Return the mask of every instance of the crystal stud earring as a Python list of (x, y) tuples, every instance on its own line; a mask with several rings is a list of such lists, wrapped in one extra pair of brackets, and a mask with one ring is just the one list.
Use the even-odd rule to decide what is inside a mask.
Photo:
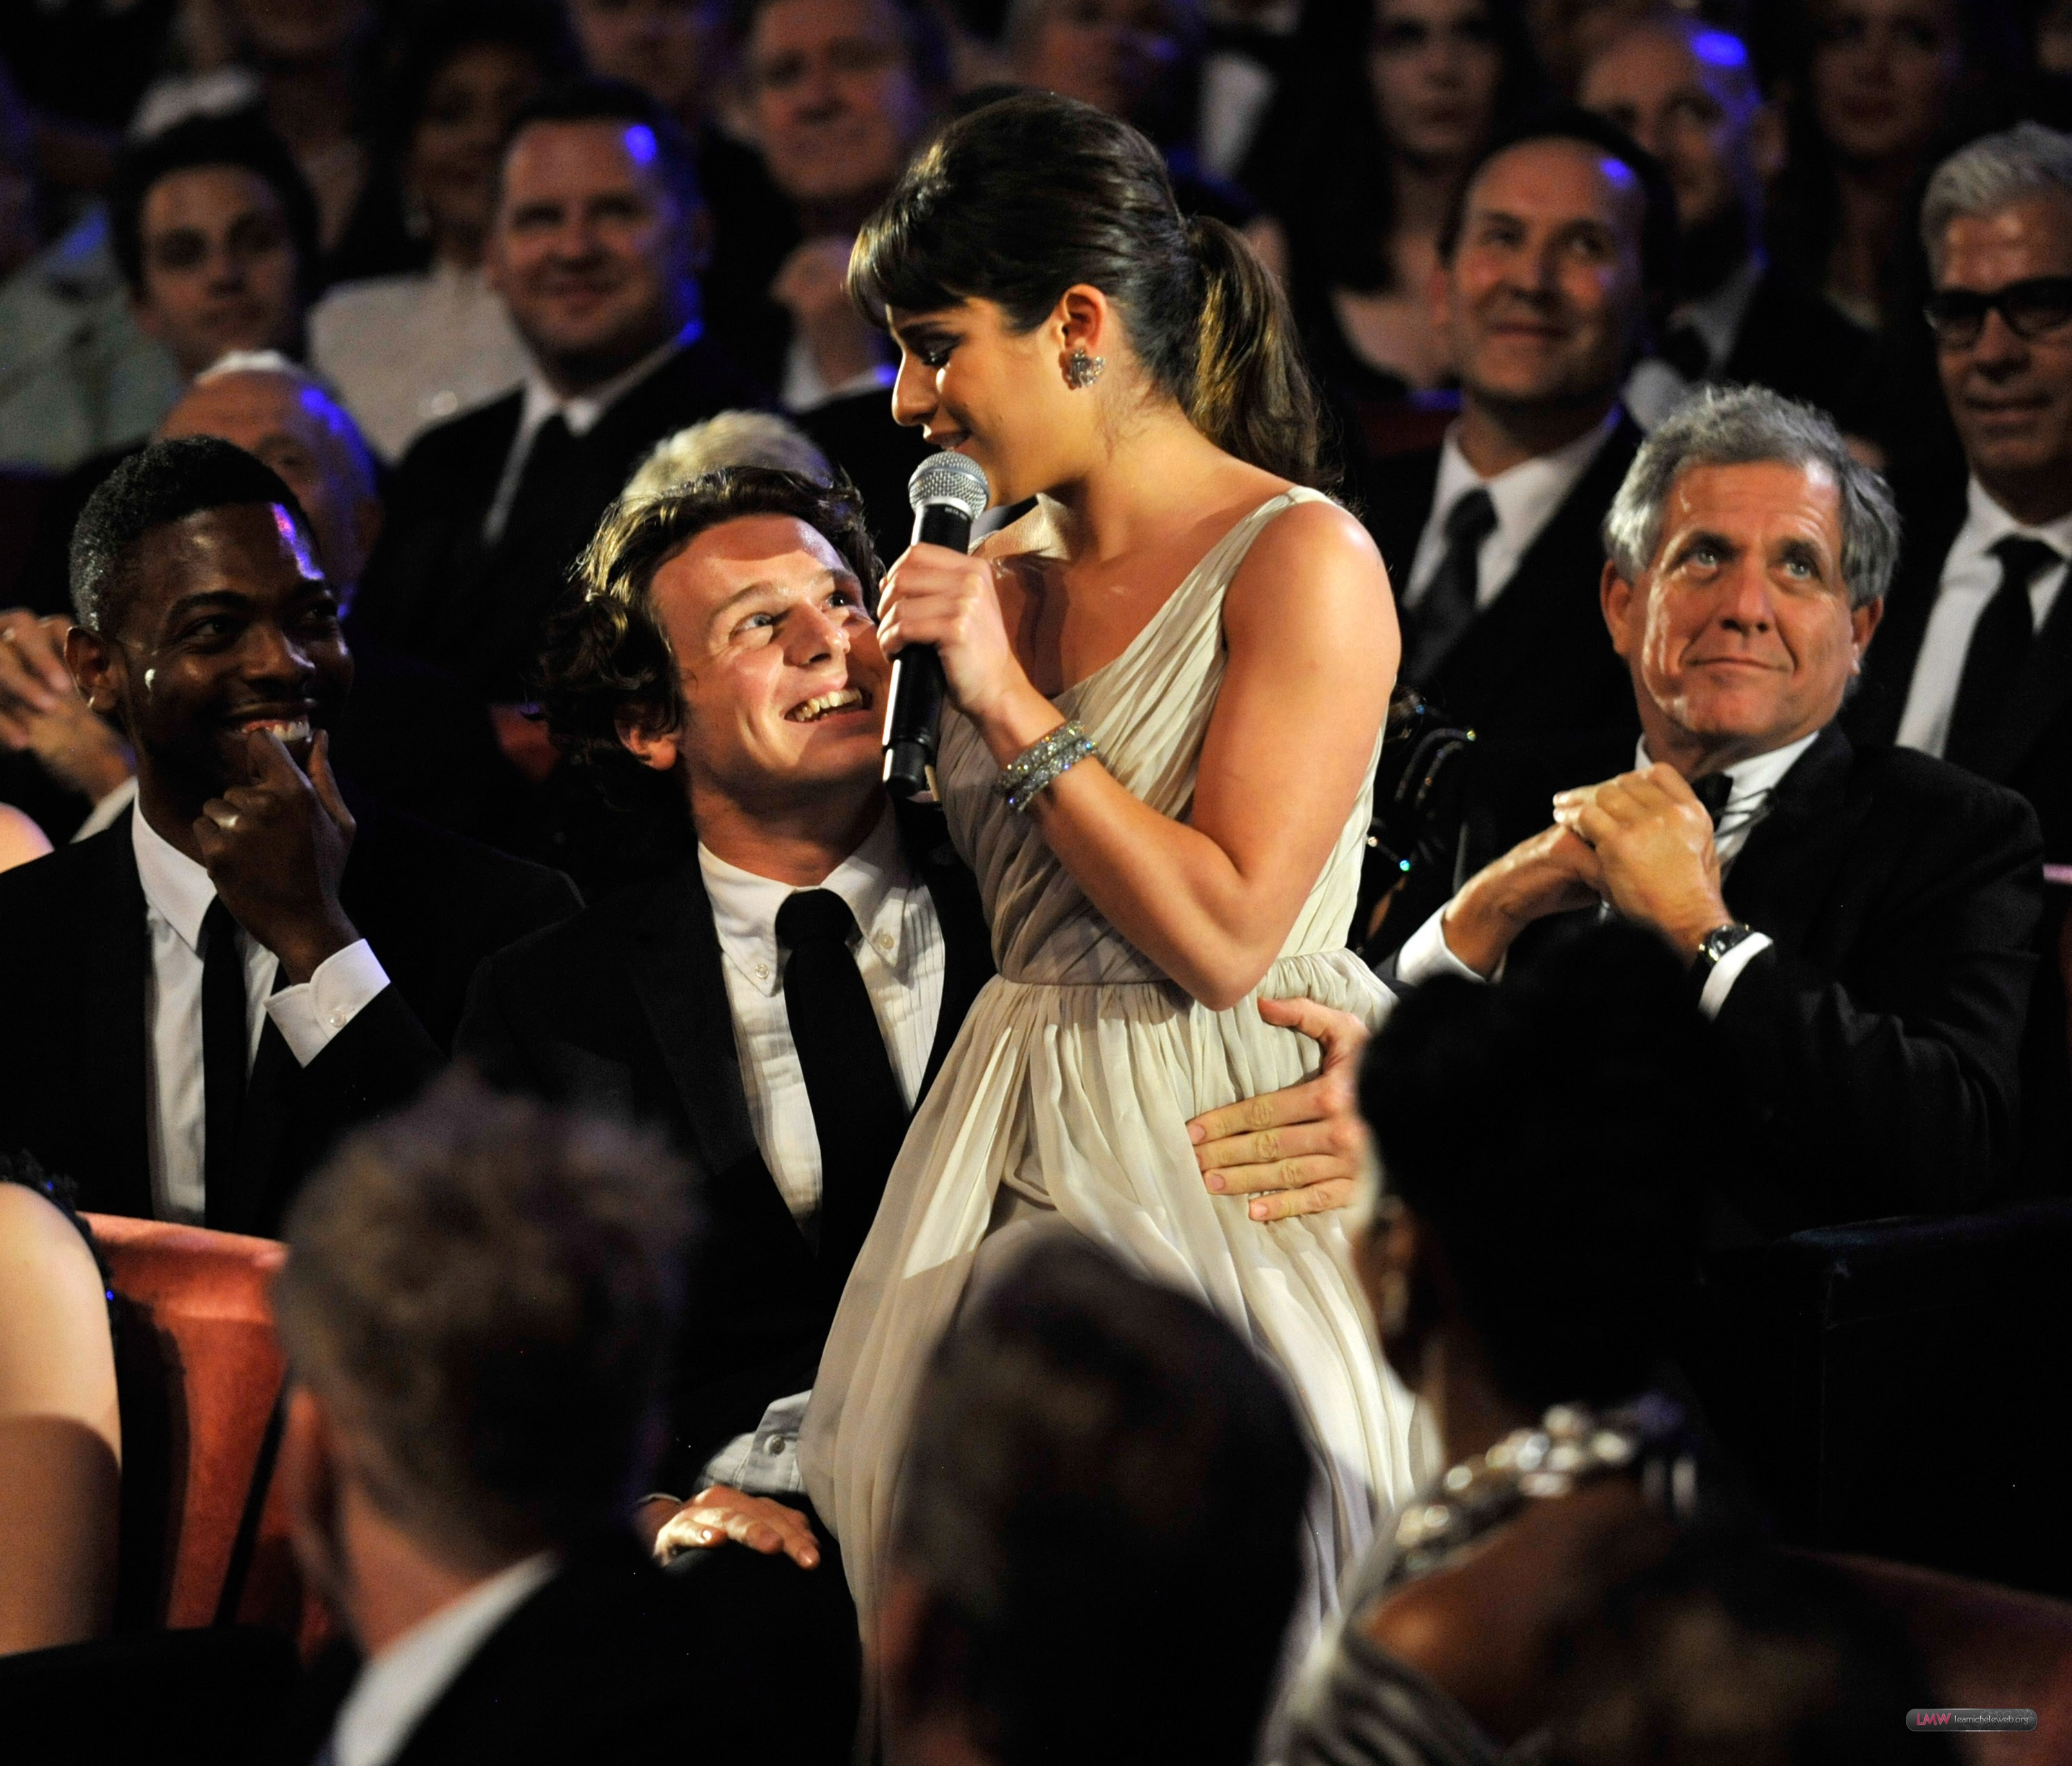
[(1067, 376), (1070, 385), (1075, 389), (1083, 390), (1092, 386), (1100, 376), (1105, 368), (1104, 357), (1090, 355), (1083, 347), (1075, 348), (1068, 359)]

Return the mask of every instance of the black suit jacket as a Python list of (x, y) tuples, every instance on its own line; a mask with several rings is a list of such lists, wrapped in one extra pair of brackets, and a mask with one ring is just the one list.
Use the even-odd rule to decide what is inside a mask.
[[(2041, 845), (2033, 812), (2018, 796), (1911, 750), (1860, 751), (1832, 725), (1790, 770), (1724, 880), (1729, 911), (1775, 941), (1739, 974), (1716, 1021), (1740, 1071), (1693, 1090), (1745, 1085), (1755, 1105), (1762, 1153), (1734, 1197), (1749, 1224), (1766, 1234), (1899, 1213), (1948, 1211), (1972, 1205), (2009, 1181), (2017, 1164), (2022, 1128), (2021, 1056), (2041, 894)], [(1389, 924), (1399, 944), (1470, 874), (1549, 823), (1552, 792), (1631, 770), (1634, 745), (1602, 738), (1549, 748), (1489, 747), (1472, 756), (1453, 874), (1428, 877), (1390, 907)], [(1522, 963), (1572, 915), (1535, 926), (1513, 948)]]
[(384, 529), (361, 581), (351, 622), (352, 632), (380, 647), (416, 655), (447, 670), (496, 703), (520, 702), (537, 662), (549, 616), (564, 596), (568, 572), (641, 457), (664, 436), (729, 409), (762, 406), (766, 400), (708, 338), (701, 337), (672, 355), (616, 400), (578, 444), (574, 462), (557, 494), (512, 509), (497, 544), (486, 545), (482, 534), (523, 415), (523, 389), (426, 432), (409, 449), (390, 487)]
[[(792, 1218), (757, 1148), (749, 1117), (713, 915), (694, 854), (668, 874), (596, 903), (574, 920), (517, 943), (487, 960), (474, 982), (455, 1051), (493, 1083), (560, 1103), (610, 1111), (657, 1125), (691, 1164), (705, 1236), (695, 1267), (660, 1489), (679, 1489), (725, 1441), (754, 1427), (770, 1402), (810, 1387), (857, 1243), (816, 1252)], [(902, 836), (937, 909), (946, 943), (947, 976), (927, 1078), (931, 1080), (975, 996), (993, 971), (986, 929), (973, 881), (949, 847), (939, 815), (902, 807)]]
[[(2047, 857), (2054, 864), (2072, 864), (2072, 594), (2060, 592), (2007, 699), (1978, 770), (1984, 776), (2021, 793), (2033, 805), (2041, 825)], [(1907, 524), (1901, 560), (1887, 599), (1885, 616), (1865, 659), (1862, 685), (1844, 716), (1852, 736), (1867, 748), (1887, 745), (1895, 739), (1939, 588), (1943, 565), (1967, 514), (1965, 485), (1946, 481), (1938, 486), (1897, 486)]]
[[(573, 914), (580, 903), (565, 877), (358, 800), (356, 833), (340, 890), (342, 906), (379, 958), (392, 982), (303, 1069), (269, 1021), (255, 1064), (255, 1097), (273, 1096), (278, 1108), (249, 1124), (233, 1195), (208, 1197), (208, 1223), (229, 1230), (273, 1234), (299, 1182), (344, 1130), (405, 1102), (445, 1063), (471, 974), (482, 959), (505, 943)], [(153, 1210), (146, 1135), (146, 982), (150, 963), (146, 910), (127, 813), (102, 833), (0, 876), (0, 922), (18, 929), (10, 947), (10, 1009), (0, 1013), (0, 1149), (32, 1151), (47, 1169), (74, 1178), (84, 1209), (146, 1218)]]
[(1732, 383), (1759, 384), (1832, 413), (1841, 409), (1865, 368), (1871, 349), (1871, 337), (1848, 322), (1830, 303), (1770, 270), (1758, 281), (1725, 363), (1711, 379)]
[[(684, 1588), (649, 1564), (628, 1541), (591, 1543), (568, 1554), (562, 1567), (486, 1637), (404, 1739), (392, 1766), (685, 1766), (696, 1762), (792, 1757), (783, 1745), (783, 1713), (740, 1711), (730, 1698), (728, 1665), (748, 1645), (726, 1636), (716, 1615), (698, 1613)], [(343, 1642), (326, 1651), (305, 1678), (285, 1723), (260, 1756), (282, 1766), (306, 1766), (322, 1750), (361, 1664), (356, 1651)], [(751, 1718), (777, 1745), (753, 1753)], [(755, 1646), (779, 1650), (783, 1639), (759, 1638)]]
[[(1598, 602), (1604, 554), (1597, 529), (1642, 437), (1638, 425), (1623, 413), (1612, 433), (1524, 556), (1502, 593), (1480, 612), (1429, 680), (1412, 682), (1452, 718), (1472, 726), (1481, 737), (1540, 737), (1601, 730), (1622, 731), (1629, 743), (1638, 735), (1630, 677), (1612, 648)], [(1441, 450), (1435, 447), (1375, 462), (1366, 481), (1367, 515), (1399, 598), (1407, 591), (1420, 537), (1436, 494)]]

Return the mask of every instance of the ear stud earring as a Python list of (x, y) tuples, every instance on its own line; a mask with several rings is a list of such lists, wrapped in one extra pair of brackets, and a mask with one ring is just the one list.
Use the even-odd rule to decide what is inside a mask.
[(1067, 374), (1068, 383), (1075, 390), (1084, 390), (1098, 380), (1105, 368), (1104, 357), (1090, 355), (1083, 347), (1075, 348), (1068, 359)]

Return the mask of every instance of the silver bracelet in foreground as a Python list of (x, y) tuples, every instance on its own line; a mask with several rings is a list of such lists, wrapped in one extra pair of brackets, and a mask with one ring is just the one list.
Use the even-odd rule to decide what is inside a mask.
[(1067, 721), (1031, 745), (1001, 770), (996, 787), (1011, 810), (1023, 812), (1042, 790), (1084, 758), (1098, 756), (1099, 750), (1092, 736), (1075, 721)]

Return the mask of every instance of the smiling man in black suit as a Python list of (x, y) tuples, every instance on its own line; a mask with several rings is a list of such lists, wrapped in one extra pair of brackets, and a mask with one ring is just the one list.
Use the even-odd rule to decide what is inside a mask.
[(120, 723), (137, 757), (138, 801), (103, 832), (0, 877), (0, 922), (10, 929), (10, 1006), (0, 1018), (0, 1148), (24, 1149), (77, 1181), (86, 1208), (271, 1234), (299, 1181), (342, 1129), (403, 1101), (443, 1062), (474, 965), (502, 944), (574, 912), (576, 896), (561, 877), (381, 810), (332, 777), (327, 730), (349, 692), (353, 667), (310, 523), (286, 484), (257, 459), (220, 439), (195, 437), (156, 444), (121, 465), (88, 503), (74, 538), (69, 667), (91, 704)]
[[(386, 528), (368, 565), (353, 615), (354, 632), (450, 670), (500, 706), (522, 702), (549, 616), (565, 588), (566, 573), (639, 460), (661, 437), (725, 409), (761, 404), (761, 394), (699, 327), (696, 275), (705, 220), (688, 147), (668, 118), (637, 88), (587, 79), (551, 88), (520, 112), (504, 152), (488, 257), (491, 273), (532, 361), (521, 389), (426, 433), (406, 454), (390, 491)], [(526, 729), (508, 717), (503, 727), (520, 746)]]
[(1409, 984), (1444, 972), (1482, 978), (1531, 954), (1554, 919), (1604, 908), (1657, 931), (1692, 965), (1692, 990), (1737, 1060), (1733, 1071), (1713, 1077), (1730, 1115), (1751, 1107), (1764, 1138), (1730, 1200), (1756, 1233), (1975, 1204), (2014, 1169), (2024, 1128), (2019, 1062), (2042, 885), (2035, 814), (2015, 793), (1919, 753), (1856, 749), (1835, 719), (1879, 620), (1898, 544), (1898, 515), (1882, 480), (1851, 458), (1827, 417), (1760, 388), (1704, 391), (1650, 437), (1608, 515), (1602, 602), (1614, 650), (1629, 669), (1644, 737), (1490, 747), (1474, 755), (1457, 844), (1390, 913), (1404, 938), (1395, 973)]
[(1614, 125), (1588, 112), (1562, 108), (1525, 122), (1494, 144), (1471, 172), (1442, 236), (1442, 274), (1434, 280), (1433, 326), (1451, 343), (1462, 380), (1462, 414), (1440, 447), (1379, 461), (1361, 490), (1401, 609), (1405, 637), (1402, 676), (1454, 719), (1489, 737), (1634, 728), (1625, 675), (1605, 648), (1594, 592), (1603, 558), (1597, 525), (1642, 437), (1618, 394), (1646, 336), (1649, 306), (1666, 294), (1675, 240), (1675, 201), (1658, 166)]

